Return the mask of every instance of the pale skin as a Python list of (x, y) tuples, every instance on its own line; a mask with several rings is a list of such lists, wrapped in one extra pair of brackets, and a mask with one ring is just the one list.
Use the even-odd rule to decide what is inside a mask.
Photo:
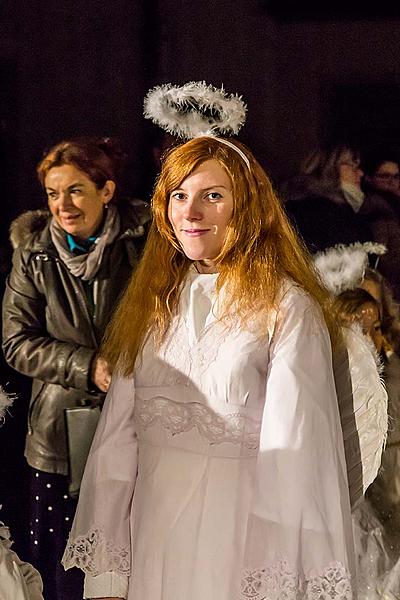
[(228, 225), (233, 213), (233, 204), (232, 185), (229, 175), (216, 159), (210, 159), (201, 164), (181, 183), (179, 187), (170, 193), (168, 208), (168, 217), (172, 226), (177, 239), (187, 257), (193, 261), (198, 271), (204, 273), (216, 272), (217, 268), (214, 260), (220, 252), (224, 242)]
[[(204, 273), (212, 273), (218, 271), (213, 259), (218, 255), (224, 242), (227, 229), (233, 213), (233, 198), (230, 179), (226, 171), (214, 158), (203, 163), (181, 183), (179, 188), (170, 193), (168, 208), (168, 216), (178, 241), (187, 257), (193, 261), (198, 271)], [(103, 597), (96, 600), (122, 600), (116, 597)]]
[[(99, 189), (86, 173), (69, 164), (65, 164), (50, 169), (45, 178), (44, 183), (50, 211), (57, 223), (68, 233), (79, 239), (85, 240), (97, 231), (103, 220), (105, 206), (110, 202), (115, 192), (115, 182), (111, 180), (106, 181), (103, 188)], [(90, 373), (92, 382), (103, 392), (107, 392), (111, 379), (111, 373), (107, 362), (99, 356), (94, 359)]]

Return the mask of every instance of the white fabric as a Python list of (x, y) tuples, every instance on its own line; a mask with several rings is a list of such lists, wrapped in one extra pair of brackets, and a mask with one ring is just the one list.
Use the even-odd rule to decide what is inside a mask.
[(43, 589), (41, 577), (37, 570), (30, 564), (20, 560), (17, 554), (11, 550), (11, 542), (8, 528), (0, 522), (0, 600), (43, 600), (42, 589)]
[(290, 600), (331, 598), (349, 600), (352, 596), (350, 580), (354, 563), (349, 500), (343, 445), (331, 360), (330, 341), (319, 310), (303, 291), (291, 285), (281, 303), (272, 336), (259, 337), (257, 325), (247, 330), (228, 329), (218, 321), (214, 291), (216, 276), (190, 273), (181, 295), (180, 310), (161, 349), (155, 349), (150, 339), (146, 344), (133, 380), (114, 377), (109, 391), (85, 471), (77, 513), (63, 561), (66, 568), (76, 565), (92, 577), (111, 570), (129, 578), (128, 599), (175, 600)]
[(357, 587), (360, 600), (394, 600), (400, 597), (400, 561), (388, 542), (384, 527), (376, 515), (368, 500), (363, 500), (352, 513), (357, 566)]
[(89, 575), (85, 575), (84, 590), (84, 599), (105, 598), (126, 598), (128, 590), (128, 577), (115, 572), (107, 572), (93, 577)]

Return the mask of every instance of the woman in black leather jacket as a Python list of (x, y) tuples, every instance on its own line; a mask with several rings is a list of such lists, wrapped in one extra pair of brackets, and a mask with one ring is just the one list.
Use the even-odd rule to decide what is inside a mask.
[(12, 271), (8, 279), (3, 304), (3, 350), (7, 362), (18, 371), (33, 378), (25, 456), (30, 467), (30, 538), (32, 553), (29, 558), (43, 575), (45, 600), (73, 600), (82, 598), (80, 573), (65, 573), (59, 563), (75, 510), (75, 501), (68, 496), (68, 463), (64, 411), (67, 407), (101, 404), (110, 382), (110, 372), (107, 364), (96, 352), (107, 323), (132, 271), (136, 267), (145, 238), (146, 225), (149, 220), (147, 205), (139, 200), (117, 202), (116, 185), (123, 154), (111, 139), (80, 138), (59, 143), (47, 153), (38, 166), (38, 175), (47, 195), (49, 211), (31, 211), (22, 215), (11, 226), (11, 238), (14, 248)]

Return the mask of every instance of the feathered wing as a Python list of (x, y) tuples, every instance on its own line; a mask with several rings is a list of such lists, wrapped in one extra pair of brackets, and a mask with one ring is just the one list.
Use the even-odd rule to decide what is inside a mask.
[(387, 400), (387, 393), (380, 375), (381, 365), (375, 349), (357, 325), (353, 325), (344, 329), (345, 348), (335, 356), (334, 363), (335, 380), (342, 426), (349, 484), (351, 504), (353, 508), (363, 497), (368, 486), (374, 481), (381, 463), (382, 452), (385, 444), (388, 425)]

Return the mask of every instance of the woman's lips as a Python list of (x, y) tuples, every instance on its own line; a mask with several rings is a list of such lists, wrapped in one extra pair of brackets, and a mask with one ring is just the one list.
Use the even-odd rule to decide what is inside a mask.
[(79, 218), (80, 217), (79, 213), (78, 215), (72, 215), (60, 216), (61, 220), (66, 222), (73, 221)]
[(199, 237), (203, 235), (204, 235), (210, 231), (209, 229), (185, 229), (182, 232), (190, 237)]

